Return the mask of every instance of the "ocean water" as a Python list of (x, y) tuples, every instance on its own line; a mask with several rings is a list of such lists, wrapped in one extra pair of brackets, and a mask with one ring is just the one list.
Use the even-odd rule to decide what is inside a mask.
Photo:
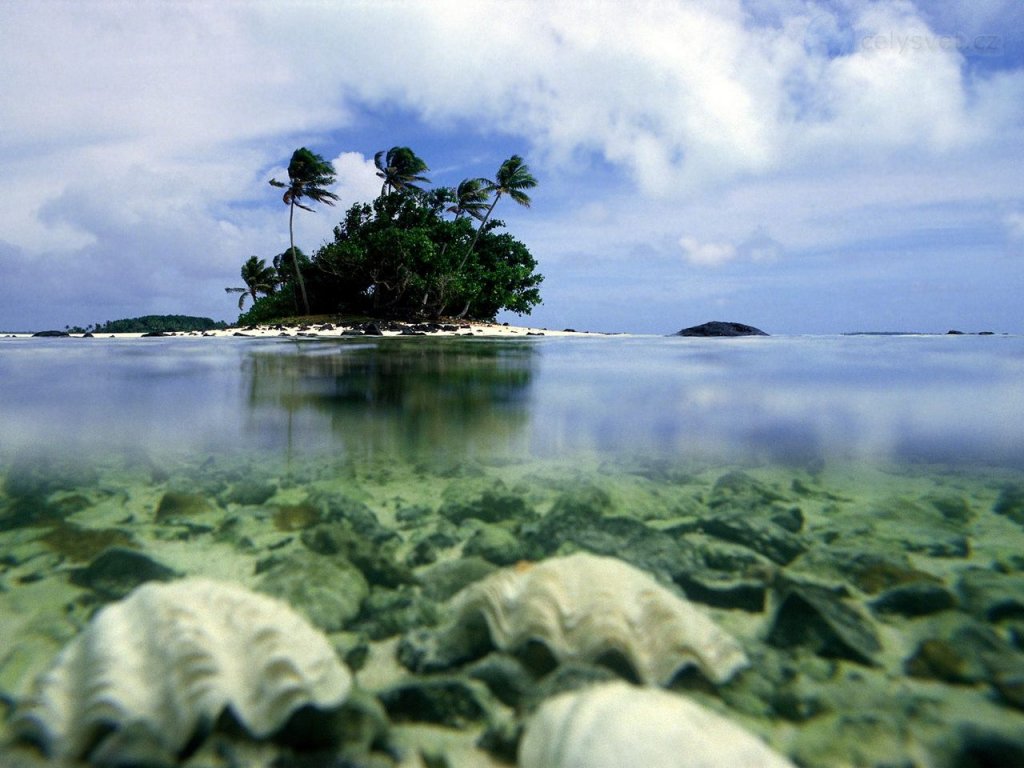
[[(419, 765), (427, 752), (456, 765), (503, 765), (514, 757), (515, 739), (495, 722), (522, 724), (545, 695), (568, 686), (572, 674), (637, 676), (630, 666), (591, 659), (569, 664), (514, 651), (452, 664), (444, 673), (471, 699), (483, 679), (488, 691), (471, 717), (463, 700), (429, 700), (431, 675), (399, 664), (407, 638), (443, 623), (449, 594), (495, 568), (587, 551), (625, 560), (691, 600), (741, 643), (751, 664), (719, 686), (683, 667), (667, 687), (719, 710), (803, 766), (958, 766), (1023, 764), (1024, 714), (1024, 338), (1008, 336), (855, 336), (704, 339), (611, 336), (525, 339), (1, 339), (0, 344), (0, 695), (8, 721), (34, 679), (99, 607), (119, 598), (143, 579), (139, 565), (99, 568), (110, 551), (140, 553), (159, 575), (220, 577), (285, 598), (326, 632), (364, 687), (383, 704), (392, 747), (370, 749), (356, 764)], [(288, 575), (314, 582), (324, 561), (341, 558), (361, 572), (366, 584), (349, 610), (285, 581)], [(189, 766), (232, 764), (212, 745), (184, 760)], [(8, 743), (0, 757), (36, 765), (38, 751)], [(348, 550), (322, 548), (331, 526), (344, 528)], [(478, 666), (515, 664), (517, 678), (480, 674)], [(259, 752), (252, 763), (283, 765), (280, 753)], [(403, 685), (422, 686), (417, 697), (395, 693)]]

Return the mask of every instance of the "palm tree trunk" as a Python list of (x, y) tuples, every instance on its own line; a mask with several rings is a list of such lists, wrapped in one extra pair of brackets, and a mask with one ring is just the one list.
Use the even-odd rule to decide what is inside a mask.
[(469, 256), (473, 251), (481, 233), (484, 227), (488, 221), (495, 207), (501, 196), (501, 192), (498, 192), (476, 232), (473, 240), (462, 260), (459, 267), (459, 272), (464, 267)]
[(294, 242), (294, 232), (293, 227), (294, 211), (295, 205), (293, 200), (290, 206), (290, 211), (289, 226), (291, 253), (296, 276), (302, 299), (304, 310), (304, 314), (308, 316), (310, 313), (310, 308), (303, 278), (297, 260)]

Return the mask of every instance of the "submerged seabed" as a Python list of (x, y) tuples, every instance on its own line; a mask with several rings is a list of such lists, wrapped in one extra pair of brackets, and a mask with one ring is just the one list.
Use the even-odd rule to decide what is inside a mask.
[[(222, 347), (213, 361), (208, 348), (131, 348), (135, 363), (102, 346), (102, 386), (81, 375), (67, 407), (70, 451), (26, 436), (60, 430), (32, 407), (57, 403), (30, 385), (61, 367), (59, 354), (34, 374), (22, 357), (5, 407), (18, 427), (0, 449), (0, 694), (9, 714), (35, 677), (99, 607), (124, 595), (145, 577), (213, 576), (283, 597), (328, 633), (336, 649), (385, 709), (390, 749), (349, 750), (355, 765), (499, 765), (513, 758), (517, 724), (546, 696), (589, 678), (632, 674), (627, 667), (556, 666), (544, 653), (494, 654), (433, 675), (413, 674), (395, 659), (399, 638), (442, 620), (447, 597), (495, 568), (581, 550), (620, 557), (689, 596), (742, 643), (752, 666), (719, 687), (686, 670), (669, 687), (713, 707), (761, 736), (801, 766), (957, 766), (1021, 764), (1024, 753), (1024, 476), (996, 416), (965, 406), (936, 411), (934, 403), (964, 390), (998, 393), (1001, 381), (947, 366), (940, 393), (926, 387), (915, 402), (933, 405), (917, 420), (888, 385), (881, 392), (869, 366), (811, 360), (805, 368), (752, 355), (750, 347), (637, 345), (608, 340), (617, 346), (514, 346)], [(186, 763), (190, 766), (299, 765), (283, 747), (254, 745), (226, 734), (213, 737)], [(854, 389), (890, 418), (901, 412), (914, 449), (878, 456), (855, 450), (852, 434), (877, 446), (893, 444), (883, 424), (851, 405)], [(784, 394), (800, 387), (843, 405), (802, 421)], [(642, 361), (683, 348), (704, 368), (691, 378)], [(9, 744), (4, 736), (3, 765), (45, 764), (34, 751)], [(101, 390), (121, 396), (135, 422), (119, 420)], [(926, 437), (963, 445), (971, 460), (949, 460), (956, 446), (935, 446)], [(988, 435), (999, 450), (993, 460), (977, 460)], [(164, 444), (152, 434), (177, 422)], [(192, 391), (191, 405), (165, 397)], [(759, 383), (744, 391), (740, 371)], [(723, 402), (735, 412), (731, 419), (715, 411)], [(723, 450), (742, 438), (744, 450)]]

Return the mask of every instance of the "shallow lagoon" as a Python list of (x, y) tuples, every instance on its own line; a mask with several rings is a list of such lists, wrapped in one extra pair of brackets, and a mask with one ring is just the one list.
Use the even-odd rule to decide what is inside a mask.
[[(209, 339), (0, 339), (0, 604), (0, 694), (9, 707), (95, 609), (128, 587), (89, 575), (89, 567), (107, 548), (133, 549), (178, 574), (214, 576), (265, 589), (275, 571), (300, 570), (326, 557), (312, 545), (323, 525), (354, 525), (392, 564), (361, 562), (370, 590), (345, 620), (326, 628), (362, 684), (384, 701), (401, 765), (419, 765), (419, 751), (445, 755), (452, 765), (489, 765), (508, 752), (493, 723), (529, 710), (531, 697), (558, 685), (557, 670), (524, 666), (519, 700), (489, 677), (496, 703), (457, 723), (394, 693), (403, 680), (424, 683), (393, 658), (400, 636), (438, 620), (455, 561), (479, 570), (583, 549), (619, 556), (694, 598), (745, 646), (753, 667), (718, 689), (684, 671), (672, 687), (706, 702), (758, 733), (802, 765), (1001, 765), (1024, 754), (1024, 339), (1020, 337), (856, 336), (729, 339), (609, 338), (301, 340)], [(230, 764), (212, 747), (191, 759), (194, 765)], [(479, 680), (469, 667), (450, 670), (456, 679)], [(250, 760), (270, 764), (277, 756), (259, 751)], [(487, 732), (491, 751), (473, 746)]]

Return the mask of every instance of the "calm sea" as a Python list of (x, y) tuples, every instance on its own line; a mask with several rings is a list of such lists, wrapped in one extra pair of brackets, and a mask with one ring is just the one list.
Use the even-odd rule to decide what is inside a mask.
[[(997, 765), (979, 760), (1024, 755), (1024, 338), (1012, 336), (852, 336), (709, 339), (610, 336), (597, 338), (304, 340), (286, 339), (0, 339), (0, 693), (10, 710), (62, 638), (72, 635), (97, 599), (63, 622), (68, 607), (19, 599), (30, 591), (72, 601), (91, 592), (68, 579), (101, 552), (71, 548), (54, 530), (101, 530), (186, 575), (221, 574), (211, 562), (225, 544), (214, 515), (266, 520), (266, 538), (255, 528), (246, 545), (253, 564), (271, 547), (296, 546), (304, 521), (282, 523), (277, 514), (328, 488), (360, 501), (397, 534), (397, 552), (414, 570), (430, 535), (441, 560), (461, 557), (466, 542), (497, 525), (529, 543), (530, 525), (582, 489), (591, 491), (595, 537), (565, 533), (549, 547), (518, 552), (526, 558), (608, 546), (606, 520), (624, 518), (698, 549), (707, 573), (688, 573), (649, 559), (650, 543), (623, 540), (619, 555), (701, 601), (742, 642), (761, 670), (720, 691), (697, 690), (804, 765), (926, 765)], [(210, 509), (193, 526), (176, 529), (194, 544), (194, 561), (172, 547), (155, 510), (169, 490), (206, 495)], [(450, 499), (491, 485), (529, 511), (528, 520), (443, 519)], [(810, 637), (797, 636), (787, 610), (820, 627)], [(805, 597), (808, 582), (830, 591), (831, 599)], [(249, 483), (269, 488), (254, 501), (240, 491)], [(498, 566), (514, 555), (484, 551)], [(384, 642), (386, 631), (371, 630), (369, 643)], [(13, 652), (19, 642), (41, 650)]]

